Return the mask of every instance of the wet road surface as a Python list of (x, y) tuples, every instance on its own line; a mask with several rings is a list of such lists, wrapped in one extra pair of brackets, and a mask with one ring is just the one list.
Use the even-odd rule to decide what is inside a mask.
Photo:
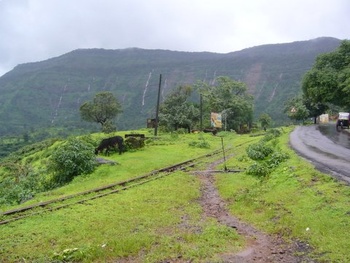
[(327, 124), (323, 125), (303, 126), (296, 127), (294, 131), (290, 135), (290, 146), (300, 155), (311, 161), (315, 166), (318, 169), (350, 184), (350, 131), (346, 130), (336, 131), (335, 125)]

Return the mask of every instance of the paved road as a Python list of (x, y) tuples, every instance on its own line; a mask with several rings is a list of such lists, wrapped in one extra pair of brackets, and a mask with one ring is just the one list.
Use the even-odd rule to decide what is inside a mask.
[[(347, 145), (350, 140), (349, 133), (346, 131), (341, 131), (338, 137), (327, 136), (321, 132), (322, 130), (317, 124), (312, 126), (298, 126), (290, 135), (290, 145), (298, 154), (311, 161), (318, 169), (350, 184), (350, 150)], [(344, 142), (339, 141), (340, 134), (342, 137)]]

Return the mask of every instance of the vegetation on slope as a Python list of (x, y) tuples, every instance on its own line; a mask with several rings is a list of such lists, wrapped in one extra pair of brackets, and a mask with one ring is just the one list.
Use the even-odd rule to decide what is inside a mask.
[(181, 85), (193, 85), (198, 79), (212, 85), (217, 76), (227, 76), (237, 81), (241, 81), (247, 84), (249, 92), (255, 97), (255, 118), (263, 112), (269, 114), (277, 125), (289, 121), (282, 111), (284, 102), (300, 92), (300, 82), (303, 74), (310, 68), (318, 54), (332, 51), (339, 46), (340, 40), (331, 38), (320, 38), (320, 39), (276, 45), (265, 45), (227, 54), (179, 52), (160, 50), (147, 50), (137, 49), (115, 50), (92, 49), (86, 50), (76, 50), (64, 55), (41, 62), (20, 65), (0, 78), (0, 135), (19, 135), (49, 127), (71, 132), (76, 131), (94, 131), (95, 126), (84, 123), (80, 120), (79, 108), (83, 102), (91, 100), (96, 93), (103, 91), (111, 91), (122, 104), (123, 112), (117, 120), (118, 130), (138, 129), (146, 126), (146, 118), (155, 118), (155, 113), (159, 79), (159, 74), (163, 75), (162, 96)]

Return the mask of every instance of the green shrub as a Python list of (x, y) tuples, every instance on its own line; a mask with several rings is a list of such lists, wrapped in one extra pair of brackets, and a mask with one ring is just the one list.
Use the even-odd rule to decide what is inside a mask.
[(268, 161), (267, 162), (267, 166), (268, 164), (269, 168), (274, 168), (278, 166), (281, 163), (289, 158), (289, 155), (287, 153), (279, 152), (274, 152), (270, 157)]
[(143, 148), (145, 145), (145, 139), (143, 138), (135, 137), (131, 136), (131, 137), (126, 138), (124, 142), (124, 146), (126, 151), (134, 151)]
[(271, 140), (275, 139), (281, 135), (282, 134), (280, 130), (278, 129), (271, 129), (269, 130), (268, 130), (262, 140), (263, 142), (267, 142)]
[(262, 160), (264, 159), (273, 152), (273, 149), (269, 146), (261, 142), (258, 143), (249, 145), (246, 151), (249, 158), (250, 158), (253, 160)]
[(93, 172), (96, 164), (95, 159), (94, 150), (94, 146), (83, 141), (78, 139), (70, 139), (64, 144), (57, 148), (53, 153), (50, 159), (49, 170), (53, 172), (53, 181), (61, 185), (69, 182), (76, 176), (83, 174), (87, 174)]
[(256, 176), (260, 177), (264, 177), (267, 176), (270, 172), (270, 170), (268, 166), (264, 163), (255, 163), (248, 167), (248, 168), (246, 172), (247, 174)]
[(40, 175), (31, 171), (28, 174), (17, 177), (11, 176), (13, 177), (7, 177), (0, 182), (0, 205), (14, 205), (22, 203), (34, 197), (34, 196), (40, 189)]
[(202, 148), (210, 148), (210, 144), (205, 141), (191, 141), (193, 142), (189, 142), (189, 146), (193, 147)]
[(193, 141), (189, 142), (189, 146), (194, 147), (201, 148), (205, 148), (209, 149), (210, 147), (210, 145), (201, 134), (200, 137), (199, 136), (198, 141)]

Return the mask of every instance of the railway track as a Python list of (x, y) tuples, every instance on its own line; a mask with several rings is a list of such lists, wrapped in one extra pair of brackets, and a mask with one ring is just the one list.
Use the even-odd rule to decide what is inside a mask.
[(217, 150), (211, 153), (173, 165), (149, 172), (149, 173), (124, 181), (118, 182), (97, 188), (75, 194), (62, 197), (20, 208), (10, 210), (0, 213), (0, 225), (7, 224), (22, 219), (34, 216), (64, 208), (74, 205), (83, 203), (92, 200), (123, 191), (136, 186), (144, 184), (171, 174), (176, 171), (183, 170), (197, 166), (213, 157), (217, 157), (218, 155), (230, 152), (232, 148), (225, 150)]

